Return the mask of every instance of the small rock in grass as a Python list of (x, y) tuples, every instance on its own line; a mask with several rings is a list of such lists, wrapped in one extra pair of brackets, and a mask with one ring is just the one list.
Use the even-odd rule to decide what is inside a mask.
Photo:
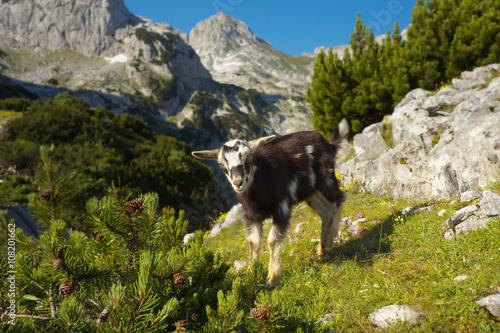
[(236, 204), (238, 205), (233, 206), (225, 219), (226, 220), (220, 221), (222, 222), (217, 223), (213, 226), (209, 237), (213, 237), (217, 236), (220, 231), (228, 227), (233, 223), (236, 221), (241, 220), (243, 217), (243, 209), (241, 204)]
[(498, 293), (486, 297), (476, 302), (479, 305), (486, 308), (492, 315), (496, 317), (500, 317), (500, 293)]
[(464, 192), (461, 194), (460, 201), (462, 202), (466, 202), (471, 201), (477, 199), (481, 197), (481, 193), (477, 191), (471, 190)]
[(379, 309), (369, 315), (368, 318), (373, 324), (381, 328), (385, 328), (400, 321), (411, 325), (416, 324), (418, 318), (424, 315), (422, 312), (416, 310), (412, 307), (408, 305), (390, 305)]
[(195, 236), (195, 233), (189, 233), (185, 235), (183, 239), (183, 243), (185, 246), (189, 244), (190, 240)]
[(442, 217), (443, 216), (446, 214), (447, 210), (445, 209), (441, 210), (438, 214), (438, 216)]
[(301, 232), (302, 226), (305, 223), (298, 223), (295, 228), (293, 232), (295, 234), (297, 234)]
[(413, 208), (414, 207), (409, 206), (405, 208), (401, 211), (403, 213), (401, 214), (406, 214), (410, 212)]
[(458, 281), (462, 281), (466, 279), (467, 279), (467, 275), (462, 275), (455, 277), (454, 280)]
[(234, 262), (234, 266), (236, 270), (238, 270), (246, 266), (247, 263), (245, 261), (241, 261), (237, 260)]

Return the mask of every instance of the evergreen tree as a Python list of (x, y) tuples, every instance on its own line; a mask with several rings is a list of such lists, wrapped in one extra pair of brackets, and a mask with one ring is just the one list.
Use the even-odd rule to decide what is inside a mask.
[(38, 222), (46, 227), (50, 226), (50, 224), (59, 219), (66, 219), (71, 218), (71, 214), (64, 207), (70, 203), (70, 192), (74, 190), (74, 182), (76, 174), (74, 171), (66, 173), (61, 170), (61, 165), (54, 161), (54, 145), (50, 146), (40, 146), (40, 155), (42, 163), (37, 171), (36, 178), (36, 183), (39, 188), (39, 194), (31, 194), (29, 199), (30, 201), (30, 208), (36, 217)]
[[(26, 237), (20, 228), (16, 232), (17, 244), (16, 268), (19, 273), (16, 277), (19, 291), (16, 329), (44, 331), (60, 330), (88, 332), (97, 331), (161, 332), (174, 329), (174, 322), (194, 327), (206, 321), (205, 308), (217, 306), (216, 292), (224, 287), (224, 277), (229, 267), (220, 256), (203, 249), (203, 235), (199, 230), (188, 246), (184, 246), (183, 239), (188, 224), (182, 211), (177, 216), (173, 208), (165, 208), (159, 211), (157, 194), (145, 194), (135, 199), (131, 199), (117, 188), (111, 188), (105, 198), (88, 200), (82, 231), (72, 230), (59, 213), (60, 197), (70, 189), (70, 176), (65, 175), (51, 159), (51, 148), (41, 146), (41, 151), (45, 176), (41, 176), (52, 193), (45, 198), (31, 195), (31, 210), (45, 227), (38, 240)], [(200, 314), (196, 322), (190, 318), (194, 313)]]
[[(132, 189), (136, 193), (154, 192), (159, 194), (161, 205), (170, 205), (179, 210), (183, 205), (188, 216), (195, 215), (200, 223), (189, 226), (191, 230), (208, 226), (208, 217), (214, 217), (214, 210), (224, 210), (226, 200), (220, 200), (214, 189), (216, 183), (208, 167), (191, 157), (189, 147), (176, 139), (162, 135), (154, 136), (149, 126), (142, 121), (128, 114), (117, 115), (100, 107), (94, 109), (82, 100), (73, 98), (67, 94), (62, 94), (52, 100), (44, 99), (31, 102), (27, 111), (23, 112), (22, 116), (9, 120), (8, 133), (0, 145), (0, 163), (4, 168), (14, 167), (19, 173), (27, 174), (26, 182), (39, 182), (39, 178), (43, 173), (43, 165), (38, 152), (41, 144), (52, 145), (53, 163), (57, 163), (60, 172), (70, 173), (74, 169), (78, 173), (71, 179), (72, 189), (60, 197), (66, 203), (59, 206), (61, 213), (67, 215), (63, 219), (77, 229), (84, 217), (79, 213), (85, 208), (86, 201), (92, 197), (102, 195), (111, 182), (117, 184), (122, 188)], [(212, 190), (208, 198), (204, 192), (210, 185)], [(47, 184), (37, 184), (41, 190), (48, 189)], [(2, 184), (2, 188), (10, 189), (6, 184)], [(27, 202), (27, 195), (23, 195), (23, 201)], [(27, 186), (28, 191), (36, 186)]]
[(158, 214), (158, 196), (153, 194), (145, 194), (136, 199), (126, 201), (116, 189), (102, 199), (92, 199), (87, 203), (86, 232), (73, 231), (69, 234), (65, 221), (51, 219), (49, 226), (41, 235), (39, 242), (26, 237), (20, 230), (16, 234), (20, 250), (15, 258), (19, 267), (18, 281), (22, 296), (19, 300), (19, 318), (34, 318), (35, 324), (29, 320), (21, 320), (18, 326), (40, 330), (62, 329), (70, 331), (97, 331), (162, 332), (173, 328), (175, 322), (180, 321), (196, 326), (190, 316), (195, 313), (199, 314), (203, 323), (205, 306), (216, 306), (216, 293), (222, 286), (223, 278), (229, 266), (218, 256), (202, 248), (203, 236), (199, 231), (188, 247), (184, 247), (182, 240), (188, 226), (181, 211), (177, 218), (173, 209), (165, 208)]
[[(16, 293), (15, 326), (11, 326), (1, 317), (0, 326), (1, 331), (30, 332), (40, 331), (47, 332), (65, 331), (70, 332), (192, 332), (323, 332), (333, 328), (333, 323), (321, 323), (323, 313), (316, 311), (320, 304), (323, 310), (329, 300), (326, 290), (313, 299), (304, 301), (299, 310), (294, 303), (287, 303), (282, 290), (269, 291), (265, 288), (267, 272), (261, 262), (253, 260), (248, 271), (237, 276), (227, 274), (230, 265), (222, 260), (219, 253), (214, 254), (203, 247), (203, 236), (199, 230), (187, 245), (183, 240), (188, 224), (181, 210), (177, 215), (174, 209), (167, 207), (159, 210), (158, 195), (149, 193), (132, 199), (126, 191), (111, 187), (105, 197), (88, 200), (84, 214), (85, 219), (79, 231), (68, 227), (72, 224), (63, 221), (51, 201), (32, 196), (37, 203), (31, 206), (43, 227), (39, 239), (27, 237), (20, 228), (15, 231), (16, 245), (15, 257)], [(42, 151), (46, 175), (50, 175), (53, 184), (68, 184), (66, 175), (61, 172), (50, 172), (54, 166), (50, 160), (52, 149), (44, 147)], [(0, 296), (9, 293), (7, 261), (6, 256), (0, 256)], [(6, 212), (2, 212), (0, 227), (0, 250), (4, 251), (5, 237), (7, 231)], [(0, 300), (0, 313), (5, 314), (6, 304), (3, 296)], [(67, 193), (70, 189), (54, 186), (56, 193)]]
[[(393, 109), (409, 90), (417, 88), (433, 90), (442, 83), (450, 80), (464, 70), (471, 70), (475, 67), (500, 62), (500, 2), (492, 0), (480, 1), (468, 0), (464, 1), (450, 0), (418, 0), (413, 11), (411, 24), (408, 28), (407, 41), (403, 42), (396, 22), (392, 36), (388, 33), (382, 43), (377, 44), (370, 29), (363, 24), (359, 15), (350, 40), (350, 53), (347, 49), (341, 62), (336, 62), (335, 70), (331, 70), (326, 66), (329, 58), (323, 53), (318, 55), (310, 85), (308, 87), (306, 99), (311, 104), (314, 128), (326, 136), (330, 135), (343, 116), (350, 121), (352, 135), (359, 132), (366, 126), (374, 122), (380, 121), (384, 115), (392, 113)], [(332, 89), (331, 85), (342, 89)]]
[(326, 136), (333, 132), (343, 116), (341, 110), (343, 99), (347, 90), (347, 78), (341, 60), (335, 55), (330, 47), (327, 55), (321, 50), (314, 66), (314, 73), (310, 84), (308, 84), (306, 99), (311, 105), (313, 111), (312, 120), (314, 128), (321, 133)]
[(460, 23), (457, 27), (455, 33), (452, 37), (449, 58), (449, 63), (446, 72), (447, 78), (455, 77), (465, 70), (469, 70), (477, 66), (500, 62), (500, 3), (497, 1), (482, 1), (478, 3), (470, 0), (462, 2), (460, 7), (456, 11), (456, 21)]

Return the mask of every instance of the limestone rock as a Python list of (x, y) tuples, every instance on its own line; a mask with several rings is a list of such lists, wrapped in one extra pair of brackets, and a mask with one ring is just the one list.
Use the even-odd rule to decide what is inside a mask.
[(185, 235), (183, 239), (183, 243), (184, 245), (188, 245), (192, 238), (193, 239), (195, 235), (195, 233), (189, 233)]
[[(354, 137), (355, 146), (368, 148), (356, 149), (356, 157), (338, 165), (344, 183), (352, 184), (354, 178), (368, 193), (416, 199), (446, 199), (474, 188), (482, 189), (497, 179), (500, 156), (500, 77), (495, 77), (500, 71), (500, 63), (479, 68), (471, 72), (464, 72), (461, 78), (473, 81), (470, 90), (453, 86), (442, 89), (435, 94), (419, 89), (409, 92), (396, 108), (391, 117), (394, 149), (377, 149), (378, 145), (371, 142), (372, 138), (364, 132)], [(373, 152), (378, 151), (378, 155), (364, 153), (370, 150), (370, 144), (374, 147)], [(373, 128), (383, 125), (373, 124)], [(372, 128), (366, 128), (367, 133)]]
[(481, 197), (481, 193), (478, 191), (473, 190), (469, 190), (469, 191), (464, 192), (461, 194), (460, 201), (462, 202), (466, 202), (471, 201), (477, 199)]
[(492, 315), (496, 317), (500, 317), (500, 293), (498, 293), (486, 297), (476, 302), (479, 305), (486, 308)]
[[(218, 13), (199, 23), (191, 30), (189, 37), (189, 43), (200, 56), (203, 63), (217, 81), (242, 86), (248, 89), (258, 87), (268, 93), (291, 93), (295, 90), (305, 90), (306, 84), (310, 78), (315, 59), (314, 55), (305, 55), (294, 57), (285, 54), (275, 49), (266, 41), (260, 38), (243, 22), (223, 13)], [(296, 57), (295, 62), (289, 60)]]
[(382, 123), (377, 123), (367, 127), (363, 130), (361, 134), (355, 136), (353, 141), (353, 145), (357, 155), (365, 159), (372, 159), (381, 155), (387, 147), (385, 141), (381, 135), (382, 127)]
[(221, 230), (226, 228), (233, 224), (235, 221), (242, 220), (243, 218), (243, 209), (241, 204), (236, 204), (238, 205), (233, 206), (228, 214), (224, 220), (214, 225), (211, 231), (210, 236), (211, 237), (213, 237), (217, 235)]
[[(494, 192), (487, 190), (479, 194), (480, 201), (478, 203), (474, 203), (459, 210), (452, 214), (446, 221), (446, 230), (443, 236), (447, 239), (451, 239), (462, 234), (468, 233), (470, 231), (485, 227), (490, 220), (500, 217), (500, 196)], [(464, 194), (465, 198), (470, 194)]]
[[(298, 56), (291, 56), (273, 48), (268, 42), (260, 38), (243, 22), (223, 13), (218, 13), (199, 23), (191, 30), (189, 37), (189, 43), (200, 57), (203, 64), (210, 72), (214, 80), (226, 84), (237, 85), (247, 89), (254, 89), (260, 92), (260, 97), (268, 104), (273, 106), (266, 108), (265, 121), (271, 125), (275, 133), (284, 134), (304, 130), (312, 130), (311, 113), (304, 99), (307, 83), (311, 78), (315, 56), (311, 54), (306, 54)], [(235, 105), (248, 103), (243, 99), (238, 97)], [(273, 108), (279, 112), (272, 112)]]
[(385, 328), (400, 321), (406, 323), (413, 325), (417, 323), (418, 318), (424, 315), (423, 313), (415, 309), (411, 306), (407, 305), (390, 305), (379, 309), (372, 313), (368, 317), (372, 323), (380, 328)]
[(248, 264), (244, 261), (241, 261), (238, 260), (234, 261), (234, 266), (236, 271), (240, 270), (240, 269), (245, 267)]

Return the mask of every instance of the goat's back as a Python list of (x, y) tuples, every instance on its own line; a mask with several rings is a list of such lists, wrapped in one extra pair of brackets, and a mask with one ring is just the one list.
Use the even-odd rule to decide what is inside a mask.
[(247, 196), (259, 209), (267, 217), (280, 202), (288, 197), (293, 204), (307, 199), (319, 190), (328, 198), (334, 201), (339, 192), (334, 170), (335, 162), (334, 162), (338, 147), (326, 141), (321, 134), (311, 131), (304, 131), (278, 137), (255, 150), (252, 157), (253, 163), (256, 168), (253, 183)]
[(332, 144), (326, 141), (321, 134), (313, 131), (302, 131), (278, 137), (257, 149), (254, 154), (256, 156), (261, 156), (273, 160), (273, 157), (293, 157), (297, 158), (299, 154), (305, 153), (307, 154), (306, 147), (312, 147), (308, 148), (309, 152), (312, 148), (312, 156), (328, 155), (334, 158), (337, 152), (338, 148), (337, 140)]

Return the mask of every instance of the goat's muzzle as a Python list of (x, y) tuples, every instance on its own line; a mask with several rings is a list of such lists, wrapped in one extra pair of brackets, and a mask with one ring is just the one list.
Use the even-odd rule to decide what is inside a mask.
[(233, 189), (238, 193), (244, 192), (243, 191), (245, 187), (245, 179), (240, 177), (239, 177), (232, 179), (232, 181), (231, 181)]

